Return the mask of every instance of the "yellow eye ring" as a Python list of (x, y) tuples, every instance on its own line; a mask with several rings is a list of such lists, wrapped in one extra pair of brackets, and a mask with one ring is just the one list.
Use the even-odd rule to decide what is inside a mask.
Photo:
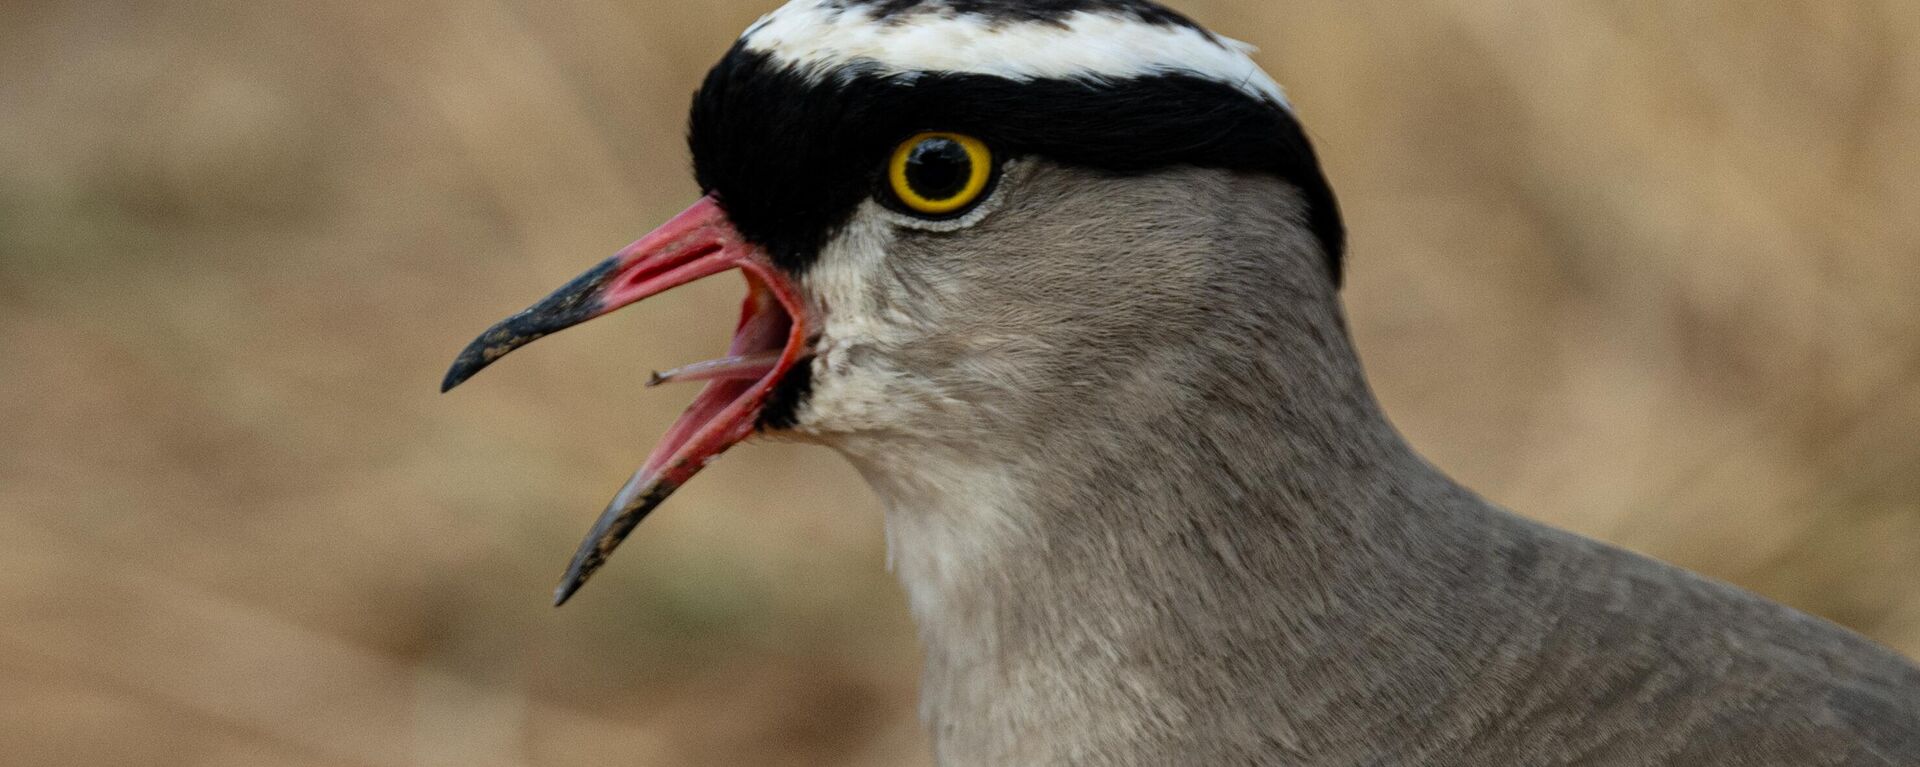
[(988, 188), (995, 172), (992, 153), (985, 143), (974, 137), (948, 132), (923, 132), (903, 142), (895, 151), (889, 167), (889, 180), (892, 191), (902, 205), (910, 211), (930, 216), (945, 216), (961, 211), (976, 202)]

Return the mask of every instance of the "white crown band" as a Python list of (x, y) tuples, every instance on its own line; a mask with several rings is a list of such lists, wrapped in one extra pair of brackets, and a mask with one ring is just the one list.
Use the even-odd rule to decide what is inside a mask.
[(1252, 47), (1190, 26), (1145, 21), (1128, 14), (1076, 11), (1045, 21), (993, 19), (980, 14), (954, 12), (934, 4), (930, 10), (903, 17), (875, 18), (863, 7), (833, 0), (794, 0), (755, 23), (741, 38), (747, 50), (764, 54), (807, 75), (822, 80), (857, 66), (862, 72), (905, 75), (928, 72), (990, 75), (1014, 80), (1067, 79), (1099, 82), (1178, 74), (1214, 80), (1291, 109), (1283, 89), (1249, 57)]

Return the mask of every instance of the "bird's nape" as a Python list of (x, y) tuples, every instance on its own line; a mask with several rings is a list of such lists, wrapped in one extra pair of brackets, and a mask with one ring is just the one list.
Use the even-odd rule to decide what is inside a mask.
[(478, 337), (458, 357), (443, 382), (443, 391), (452, 390), (503, 356), (538, 339), (694, 281), (736, 269), (744, 275), (749, 289), (728, 357), (661, 377), (709, 382), (598, 519), (574, 557), (556, 593), (556, 604), (566, 603), (634, 529), (654, 509), (712, 460), (759, 428), (770, 400), (791, 372), (806, 355), (811, 313), (792, 281), (768, 260), (765, 251), (742, 238), (716, 200), (708, 196), (656, 230), (532, 307), (501, 322)]
[(709, 73), (693, 101), (687, 136), (703, 200), (646, 238), (475, 340), (447, 375), (449, 389), (521, 345), (691, 281), (738, 268), (750, 289), (729, 357), (657, 374), (653, 382), (706, 380), (708, 385), (599, 518), (556, 595), (564, 604), (638, 524), (707, 463), (758, 429), (787, 431), (840, 451), (869, 482), (886, 508), (888, 552), (920, 631), (925, 660), (921, 711), (943, 764), (1538, 764), (1791, 765), (1920, 763), (1920, 669), (1869, 641), (1738, 589), (1510, 514), (1452, 480), (1409, 445), (1370, 391), (1338, 294), (1346, 236), (1336, 199), (1291, 102), (1242, 47), (1149, 0), (794, 0), (754, 25)]

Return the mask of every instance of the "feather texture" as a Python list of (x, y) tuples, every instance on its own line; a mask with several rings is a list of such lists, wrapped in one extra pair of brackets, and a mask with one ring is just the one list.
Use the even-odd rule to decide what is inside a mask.
[(1508, 765), (1808, 766), (1920, 764), (1920, 670), (1855, 634), (1727, 585), (1507, 514), (1452, 482), (1406, 445), (1371, 398), (1296, 191), (1270, 176), (1190, 167), (1126, 176), (1032, 160), (1010, 171), (994, 209), (964, 231), (919, 231), (865, 208), (826, 249), (808, 284), (836, 308), (799, 428), (846, 453), (886, 501), (893, 563), (909, 595), (927, 652), (923, 708), (943, 764)]

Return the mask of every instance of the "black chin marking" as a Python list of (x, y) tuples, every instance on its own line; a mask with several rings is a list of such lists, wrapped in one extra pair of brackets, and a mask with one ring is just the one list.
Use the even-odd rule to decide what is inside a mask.
[(1018, 81), (994, 76), (930, 72), (890, 76), (853, 68), (816, 79), (739, 44), (712, 70), (694, 101), (689, 132), (697, 179), (703, 190), (716, 195), (741, 233), (767, 249), (774, 262), (796, 276), (805, 272), (824, 244), (870, 194), (898, 142), (925, 130), (955, 131), (983, 139), (1001, 160), (1027, 156), (1121, 173), (1142, 173), (1182, 165), (1272, 174), (1299, 188), (1306, 205), (1306, 224), (1321, 243), (1333, 282), (1339, 284), (1346, 237), (1338, 204), (1303, 128), (1286, 107), (1219, 81), (1179, 73), (1115, 80), (1053, 79)]
[(759, 419), (758, 428), (763, 431), (781, 431), (793, 428), (797, 424), (799, 407), (810, 395), (812, 386), (811, 363), (810, 358), (793, 366), (769, 394)]

